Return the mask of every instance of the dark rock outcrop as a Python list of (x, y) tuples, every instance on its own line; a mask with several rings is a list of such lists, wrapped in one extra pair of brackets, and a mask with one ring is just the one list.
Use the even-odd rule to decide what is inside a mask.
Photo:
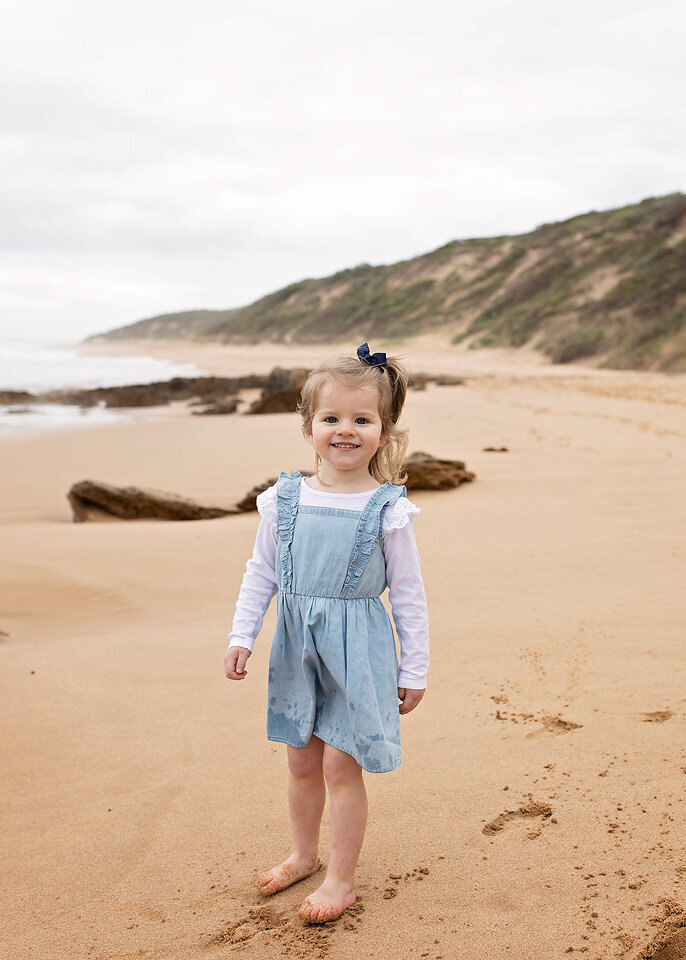
[[(209, 519), (256, 510), (256, 498), (261, 492), (277, 482), (275, 477), (269, 479), (251, 489), (234, 508), (204, 506), (192, 500), (172, 494), (136, 487), (117, 487), (109, 484), (86, 480), (73, 485), (67, 495), (73, 510), (74, 523), (88, 520), (91, 511), (98, 511), (124, 520), (155, 519), (179, 521)], [(464, 462), (455, 460), (443, 460), (421, 452), (415, 452), (408, 457), (404, 465), (408, 475), (405, 485), (408, 489), (447, 489), (475, 479), (475, 474), (466, 470)], [(308, 475), (309, 471), (299, 471), (304, 475)]]
[(97, 510), (122, 519), (133, 520), (137, 519), (190, 520), (210, 519), (240, 512), (237, 508), (221, 508), (201, 505), (192, 500), (163, 492), (135, 487), (122, 488), (107, 484), (86, 480), (73, 485), (67, 495), (73, 510), (73, 522), (81, 522), (86, 521), (91, 510)]
[(475, 474), (467, 470), (464, 461), (440, 459), (423, 452), (414, 452), (405, 460), (404, 467), (407, 473), (407, 479), (404, 484), (409, 489), (431, 489), (435, 490), (453, 488), (475, 479)]
[(219, 400), (235, 394), (240, 390), (263, 387), (269, 378), (261, 375), (251, 375), (242, 377), (201, 377), (195, 378), (177, 377), (164, 381), (141, 384), (89, 389), (55, 390), (40, 395), (35, 399), (45, 402), (77, 405), (87, 407), (102, 403), (107, 407), (135, 407), (165, 405), (171, 402), (199, 398), (209, 401)]
[(443, 386), (464, 385), (464, 378), (446, 374), (431, 374), (424, 372), (416, 372), (411, 374), (408, 385), (410, 389), (417, 391), (426, 389), (427, 384), (434, 383), (438, 386)]
[[(408, 475), (405, 485), (409, 489), (449, 489), (474, 480), (475, 474), (467, 470), (463, 461), (453, 460), (442, 460), (422, 452), (415, 452), (406, 459), (404, 467)], [(270, 478), (249, 491), (236, 506), (241, 512), (256, 510), (256, 499), (259, 494), (277, 482), (277, 478)], [(309, 476), (311, 470), (299, 470), (305, 476)]]
[(7, 405), (18, 403), (36, 403), (40, 402), (41, 397), (24, 391), (0, 390), (0, 404)]
[(222, 415), (231, 414), (236, 411), (238, 404), (238, 399), (235, 397), (230, 397), (222, 400), (218, 400), (201, 410), (196, 410), (192, 411), (193, 415), (199, 416), (210, 415)]
[[(207, 404), (213, 407), (201, 412), (209, 414), (222, 414), (234, 412), (236, 407), (231, 408), (232, 398), (241, 390), (262, 388), (260, 400), (255, 401), (247, 412), (253, 414), (295, 411), (301, 390), (309, 371), (304, 368), (287, 369), (276, 367), (267, 375), (248, 375), (240, 377), (176, 377), (169, 380), (141, 384), (83, 389), (57, 389), (38, 394), (22, 391), (0, 390), (0, 405), (50, 403), (79, 406), (85, 408), (101, 405), (110, 408), (143, 407), (164, 405), (176, 401), (195, 400), (197, 404)], [(452, 385), (464, 383), (461, 377), (416, 373), (411, 378), (410, 387), (416, 390), (425, 389), (427, 384)]]
[(309, 372), (306, 368), (284, 369), (276, 366), (270, 373), (263, 387), (262, 397), (254, 402), (248, 412), (253, 414), (291, 412), (295, 411), (302, 388)]
[(443, 374), (441, 375), (437, 375), (434, 379), (437, 386), (446, 386), (463, 385), (465, 382), (464, 378), (447, 374)]

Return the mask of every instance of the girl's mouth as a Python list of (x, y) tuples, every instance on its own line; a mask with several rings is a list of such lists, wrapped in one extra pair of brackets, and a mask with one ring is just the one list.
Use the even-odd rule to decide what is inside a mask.
[(359, 446), (359, 444), (343, 443), (333, 443), (332, 446), (338, 449), (357, 449)]

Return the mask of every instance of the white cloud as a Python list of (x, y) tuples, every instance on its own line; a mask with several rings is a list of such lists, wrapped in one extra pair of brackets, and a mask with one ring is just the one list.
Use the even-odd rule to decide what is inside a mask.
[(682, 188), (686, 145), (681, 95), (684, 84), (684, 14), (680, 2), (577, 1), (552, 4), (538, 0), (350, 0), (323, 4), (317, 0), (201, 0), (197, 3), (63, 0), (32, 0), (7, 12), (0, 41), (0, 233), (5, 293), (0, 296), (0, 333), (20, 322), (35, 330), (58, 328), (78, 336), (157, 312), (200, 306), (226, 307), (245, 303), (286, 283), (366, 261), (387, 262), (417, 254), (457, 237), (525, 231), (542, 222)]

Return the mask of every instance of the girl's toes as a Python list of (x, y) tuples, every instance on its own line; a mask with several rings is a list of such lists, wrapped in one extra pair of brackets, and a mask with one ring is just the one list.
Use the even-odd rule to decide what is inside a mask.
[(314, 909), (309, 900), (309, 898), (306, 898), (301, 905), (299, 912), (299, 918), (305, 923), (311, 922), (311, 914)]
[(313, 902), (308, 897), (303, 902), (299, 911), (299, 917), (304, 924), (325, 923), (335, 920), (343, 914), (347, 908), (355, 902), (355, 897), (352, 895), (339, 902), (326, 901), (320, 902), (317, 901)]
[(264, 896), (270, 896), (290, 885), (294, 881), (285, 878), (279, 869), (273, 869), (264, 873), (259, 876), (257, 882), (260, 892)]
[(299, 916), (302, 922), (306, 924), (310, 924), (322, 922), (322, 907), (318, 904), (311, 902), (309, 898), (306, 898), (299, 910)]

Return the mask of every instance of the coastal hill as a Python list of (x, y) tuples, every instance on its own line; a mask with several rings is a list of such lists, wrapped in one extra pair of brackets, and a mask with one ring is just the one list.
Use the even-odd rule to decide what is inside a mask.
[(686, 195), (677, 193), (612, 210), (583, 214), (561, 222), (547, 223), (526, 234), (453, 241), (434, 251), (406, 261), (380, 266), (360, 265), (325, 278), (301, 280), (241, 308), (219, 311), (205, 310), (157, 316), (88, 339), (152, 338), (231, 342), (321, 342), (351, 338), (391, 341), (426, 332), (440, 332), (453, 342), (476, 348), (526, 345), (540, 350), (556, 364), (581, 359), (605, 367), (686, 372)]

